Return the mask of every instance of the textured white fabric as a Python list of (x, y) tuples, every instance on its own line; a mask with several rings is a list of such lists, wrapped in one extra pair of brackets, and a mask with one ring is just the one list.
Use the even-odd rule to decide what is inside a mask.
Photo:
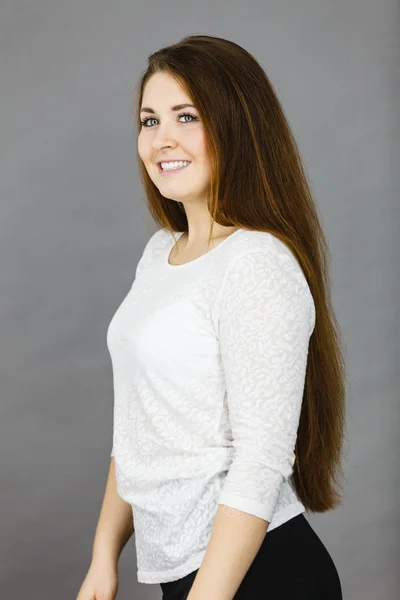
[(167, 230), (160, 229), (148, 240), (138, 265), (132, 286), (111, 320), (107, 333), (107, 342), (113, 366), (114, 399), (113, 444), (111, 454), (115, 459), (118, 494), (132, 506), (134, 522), (139, 583), (158, 583), (176, 580), (199, 568), (206, 550), (218, 504), (223, 504), (253, 514), (270, 522), (267, 533), (306, 510), (295, 494), (290, 479), (295, 458), (294, 451), (304, 387), (309, 341), (315, 322), (314, 302), (302, 270), (287, 246), (269, 233), (239, 229), (204, 255), (183, 265), (169, 265), (168, 258), (175, 241)]

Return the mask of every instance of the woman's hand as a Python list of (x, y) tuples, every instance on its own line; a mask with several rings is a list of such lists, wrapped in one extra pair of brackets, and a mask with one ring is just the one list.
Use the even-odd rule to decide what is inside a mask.
[(117, 565), (111, 562), (92, 561), (92, 562), (85, 578), (77, 596), (76, 600), (114, 600), (116, 596), (118, 588), (118, 572)]

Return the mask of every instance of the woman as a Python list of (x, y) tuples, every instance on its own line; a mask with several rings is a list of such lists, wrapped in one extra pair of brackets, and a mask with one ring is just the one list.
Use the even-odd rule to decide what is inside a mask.
[(76, 600), (116, 597), (118, 556), (134, 531), (140, 583), (160, 583), (163, 600), (311, 599), (341, 600), (341, 582), (330, 554), (305, 517), (304, 512), (324, 513), (342, 504), (338, 488), (345, 423), (345, 369), (337, 325), (331, 303), (328, 267), (328, 249), (295, 141), (267, 74), (250, 54), (232, 41), (196, 34), (151, 55), (138, 89), (137, 106), (139, 168), (151, 214), (160, 228), (149, 239), (138, 264), (131, 289), (111, 320), (106, 336), (114, 372), (114, 431), (108, 482), (94, 542), (91, 566)]

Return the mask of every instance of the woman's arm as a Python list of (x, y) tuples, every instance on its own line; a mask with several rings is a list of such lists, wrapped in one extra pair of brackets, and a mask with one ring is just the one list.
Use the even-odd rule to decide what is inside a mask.
[(269, 522), (253, 515), (224, 505), (219, 505), (216, 514), (210, 539), (202, 562), (186, 600), (232, 600), (261, 545), (267, 532)]
[(94, 539), (92, 555), (92, 562), (103, 562), (117, 564), (121, 551), (133, 533), (134, 531), (134, 525), (131, 505), (127, 503), (118, 495), (117, 491), (115, 469), (115, 460), (113, 456), (111, 459), (104, 497)]
[(313, 300), (307, 283), (298, 264), (275, 243), (269, 248), (255, 249), (236, 257), (228, 268), (215, 305), (222, 363), (226, 382), (227, 402), (235, 451), (219, 496), (216, 516), (203, 560), (186, 600), (232, 600), (260, 547), (276, 509), (283, 482), (288, 481), (293, 471), (297, 433), (301, 410), (313, 313)]

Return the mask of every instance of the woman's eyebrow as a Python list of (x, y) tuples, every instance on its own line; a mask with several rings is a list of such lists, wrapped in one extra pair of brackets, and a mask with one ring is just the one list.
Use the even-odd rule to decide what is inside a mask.
[[(187, 107), (191, 107), (195, 108), (195, 106), (191, 104), (185, 103), (183, 104), (179, 104), (171, 107), (172, 112), (173, 111), (177, 111)], [(140, 111), (140, 112), (155, 113), (155, 112), (152, 108), (146, 107), (142, 107)]]

